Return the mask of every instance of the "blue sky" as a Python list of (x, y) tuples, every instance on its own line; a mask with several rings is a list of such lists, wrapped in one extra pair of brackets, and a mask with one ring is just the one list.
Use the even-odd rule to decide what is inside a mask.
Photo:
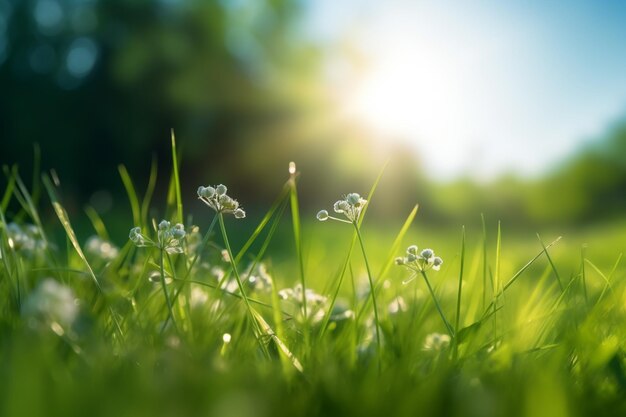
[[(359, 120), (379, 133), (381, 138), (392, 138), (410, 143), (433, 175), (449, 178), (464, 174), (487, 179), (506, 171), (530, 176), (540, 174), (594, 138), (600, 137), (615, 120), (626, 115), (626, 2), (585, 1), (551, 2), (440, 1), (422, 2), (403, 0), (374, 1), (364, 0), (315, 0), (308, 4), (307, 27), (313, 37), (328, 48), (329, 86), (336, 90), (338, 103), (346, 117)], [(359, 50), (365, 61), (356, 67), (344, 51), (347, 44)]]

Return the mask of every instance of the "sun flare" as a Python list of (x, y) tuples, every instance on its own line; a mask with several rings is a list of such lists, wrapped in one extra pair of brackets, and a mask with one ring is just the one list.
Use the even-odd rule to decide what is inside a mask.
[[(467, 98), (459, 62), (455, 62), (455, 55), (435, 46), (421, 45), (406, 38), (403, 42), (387, 42), (396, 47), (374, 53), (370, 64), (364, 69), (345, 106), (349, 114), (364, 123), (385, 138), (393, 138), (414, 145), (418, 151), (430, 146), (436, 146), (440, 155), (456, 165), (461, 164), (467, 151), (467, 144), (463, 140), (467, 134), (467, 124), (464, 110)], [(426, 153), (428, 158), (437, 158), (431, 153)]]

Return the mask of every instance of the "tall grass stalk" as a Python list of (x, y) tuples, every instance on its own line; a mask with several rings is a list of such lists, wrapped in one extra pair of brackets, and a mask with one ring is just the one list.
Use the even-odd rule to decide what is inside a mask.
[(177, 152), (175, 134), (173, 129), (171, 129), (171, 140), (172, 166), (173, 175), (172, 176), (172, 181), (174, 186), (176, 203), (176, 218), (178, 223), (183, 223), (183, 208), (179, 173), (178, 156)]
[(539, 234), (537, 234), (537, 237), (545, 253), (549, 263), (557, 281), (559, 288), (561, 292), (561, 294), (564, 290), (563, 284), (558, 271), (550, 255), (549, 250), (548, 252), (544, 243)]
[(487, 234), (485, 217), (483, 213), (481, 213), (482, 237), (482, 290), (482, 309), (484, 310), (486, 306), (487, 279), (487, 271), (488, 267), (487, 260)]
[(459, 332), (461, 309), (462, 294), (463, 280), (465, 257), (465, 226), (463, 226), (462, 229), (461, 247), (460, 260), (460, 264), (457, 295), (456, 311), (454, 331), (455, 336), (453, 340), (454, 345), (453, 356), (455, 360), (458, 356), (458, 340), (456, 336)]
[[(62, 225), (70, 242), (88, 270), (89, 274), (93, 281), (99, 294), (100, 294), (104, 300), (104, 292), (100, 283), (85, 255), (79, 243), (74, 230), (71, 225), (69, 218), (66, 211), (59, 201), (57, 197), (52, 184), (47, 176), (43, 175), (42, 178), (43, 183), (47, 191), (56, 214)], [(121, 341), (124, 341), (124, 333), (121, 328), (119, 321), (112, 307), (107, 302), (107, 305), (112, 321)]]
[(290, 196), (290, 204), (291, 208), (293, 232), (296, 254), (298, 262), (300, 281), (302, 288), (302, 306), (304, 321), (304, 335), (305, 349), (307, 350), (310, 343), (310, 332), (307, 307), (306, 292), (306, 284), (304, 264), (302, 249), (301, 225), (299, 209), (299, 203), (296, 180), (297, 178), (297, 172), (295, 163), (291, 162), (289, 165), (289, 172), (290, 176), (289, 180)]
[(584, 244), (581, 249), (581, 273), (582, 287), (585, 303), (588, 309), (589, 307), (589, 300), (587, 288), (586, 271), (585, 264), (586, 254), (585, 256), (586, 247)]

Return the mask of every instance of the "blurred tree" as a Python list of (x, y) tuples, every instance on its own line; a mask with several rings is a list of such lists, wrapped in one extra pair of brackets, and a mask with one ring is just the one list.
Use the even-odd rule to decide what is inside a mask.
[(177, 0), (132, 1), (124, 0), (45, 0), (23, 1), (0, 0), (0, 152), (3, 164), (27, 160), (35, 141), (42, 145), (44, 166), (52, 166), (83, 194), (118, 184), (114, 166), (120, 162), (128, 163), (135, 175), (145, 176), (154, 150), (166, 161), (169, 131), (172, 126), (183, 140), (191, 165), (207, 166), (207, 157), (214, 161), (236, 146), (241, 129), (252, 129), (296, 113), (309, 92), (305, 87), (316, 72), (317, 52), (299, 36), (294, 26), (301, 6), (297, 0), (231, 0), (211, 1)]
[(588, 223), (615, 218), (626, 214), (626, 121), (621, 120), (608, 130), (604, 139), (594, 142), (541, 181), (536, 182), (531, 188), (527, 199), (529, 214), (533, 217), (546, 222), (569, 223)]

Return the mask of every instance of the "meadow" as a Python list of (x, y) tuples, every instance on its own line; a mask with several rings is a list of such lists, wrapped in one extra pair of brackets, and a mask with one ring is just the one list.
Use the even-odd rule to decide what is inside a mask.
[[(318, 213), (300, 210), (297, 181), (301, 175), (295, 164), (285, 168), (285, 184), (262, 214), (245, 212), (245, 195), (234, 195), (223, 185), (198, 184), (197, 195), (182, 194), (175, 141), (166, 207), (154, 207), (155, 171), (146, 190), (137, 190), (128, 172), (120, 170), (133, 214), (124, 221), (129, 231), (128, 241), (112, 243), (106, 225), (94, 210), (88, 213), (94, 236), (78, 236), (61, 198), (55, 177), (45, 172), (32, 187), (26, 186), (16, 170), (5, 169), (7, 184), (0, 201), (0, 381), (0, 416), (62, 415), (119, 416), (318, 416), (547, 416), (626, 415), (626, 364), (624, 354), (626, 335), (626, 270), (622, 261), (626, 223), (612, 223), (575, 231), (564, 230), (507, 232), (507, 225), (486, 217), (469, 226), (432, 227), (420, 221), (419, 207), (381, 224), (368, 221), (368, 209), (377, 204), (377, 190), (384, 168), (369, 190), (337, 196), (337, 202), (320, 201)], [(199, 199), (207, 208), (201, 220), (186, 215), (185, 207)], [(233, 228), (256, 218), (252, 234), (232, 239)], [(53, 212), (53, 222), (42, 216)]]

